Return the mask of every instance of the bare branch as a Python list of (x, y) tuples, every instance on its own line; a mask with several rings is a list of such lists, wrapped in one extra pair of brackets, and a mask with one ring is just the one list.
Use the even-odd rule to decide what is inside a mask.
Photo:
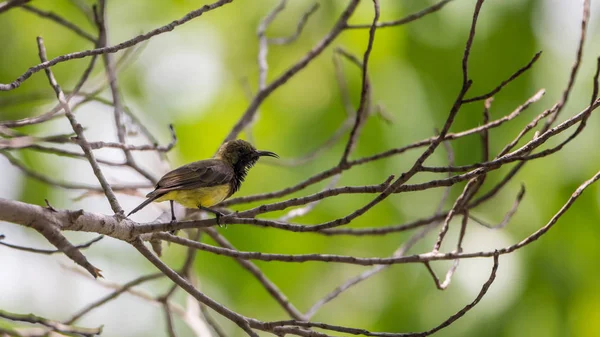
[(511, 82), (517, 78), (532, 67), (534, 63), (538, 60), (541, 55), (541, 51), (537, 52), (529, 63), (523, 67), (519, 69), (506, 80), (502, 82), (495, 88), (489, 92), (485, 94), (471, 98), (465, 99), (464, 103), (469, 103), (490, 98), (499, 92), (504, 87)]
[(490, 276), (486, 282), (485, 282), (475, 300), (469, 304), (453, 315), (436, 327), (422, 334), (415, 334), (415, 336), (425, 336), (430, 335), (448, 326), (458, 319), (466, 314), (470, 310), (479, 303), (479, 302), (487, 292), (489, 288), (495, 279), (497, 270), (499, 265), (499, 255), (497, 251), (493, 256), (494, 262)]
[[(18, 168), (26, 175), (32, 178), (52, 186), (66, 189), (85, 190), (99, 192), (103, 192), (102, 186), (97, 186), (91, 185), (60, 181), (32, 170), (19, 161), (7, 151), (0, 151), (0, 155), (4, 156), (12, 165)], [(113, 191), (132, 191), (141, 188), (146, 188), (151, 187), (150, 185), (134, 184), (129, 185), (112, 185)]]
[[(407, 16), (401, 19), (389, 22), (383, 22), (377, 24), (377, 28), (381, 28), (398, 26), (406, 24), (419, 19), (427, 15), (435, 12), (441, 9), (452, 0), (442, 0), (437, 3), (416, 13)], [(358, 25), (348, 25), (344, 28), (349, 29), (357, 29), (370, 28), (371, 24), (360, 24)]]
[[(269, 83), (267, 56), (269, 45), (291, 43), (298, 38), (318, 4), (300, 14), (299, 21), (291, 23), (296, 32), (284, 38), (267, 38), (267, 31), (288, 1), (283, 0), (260, 21), (258, 28), (258, 89), (255, 94), (248, 86), (249, 104), (225, 139), (235, 139), (243, 130), (251, 140), (252, 129), (264, 101), (310, 64), (346, 30), (369, 28), (368, 40), (362, 59), (340, 48), (333, 49), (334, 65), (346, 113), (345, 119), (320, 147), (298, 158), (292, 158), (283, 165), (305, 163), (330, 150), (345, 134), (350, 133), (338, 163), (281, 190), (231, 199), (214, 207), (223, 213), (219, 225), (237, 225), (272, 228), (278, 230), (323, 235), (383, 235), (417, 229), (399, 242), (396, 250), (383, 256), (334, 255), (326, 251), (300, 254), (237, 250), (215, 228), (217, 220), (200, 218), (197, 211), (187, 212), (187, 220), (166, 222), (164, 215), (148, 223), (139, 223), (123, 217), (115, 191), (139, 196), (142, 191), (133, 190), (150, 185), (122, 186), (108, 183), (99, 165), (126, 167), (153, 183), (157, 180), (135, 162), (132, 151), (151, 151), (162, 157), (175, 145), (177, 138), (171, 126), (171, 144), (159, 145), (155, 137), (126, 105), (117, 82), (119, 71), (148, 40), (233, 0), (222, 0), (190, 12), (181, 19), (116, 45), (109, 47), (106, 23), (106, 0), (101, 0), (93, 13), (79, 0), (71, 0), (99, 28), (97, 39), (62, 17), (29, 6), (25, 9), (62, 24), (95, 43), (95, 49), (63, 55), (47, 61), (42, 38), (38, 39), (41, 63), (29, 69), (14, 82), (0, 85), (1, 90), (13, 90), (34, 73), (44, 69), (58, 99), (58, 106), (38, 116), (0, 122), (0, 153), (25, 174), (57, 187), (85, 189), (83, 196), (105, 195), (115, 215), (54, 208), (48, 202), (46, 207), (0, 198), (0, 221), (7, 221), (39, 231), (58, 250), (41, 250), (4, 243), (0, 234), (0, 245), (45, 254), (63, 252), (94, 276), (101, 276), (98, 269), (91, 265), (79, 249), (89, 245), (74, 246), (63, 236), (65, 230), (103, 234), (130, 244), (161, 272), (122, 283), (108, 283), (115, 291), (83, 307), (63, 325), (71, 329), (70, 324), (126, 292), (132, 293), (164, 311), (168, 336), (177, 335), (172, 316), (178, 316), (198, 335), (210, 334), (209, 324), (220, 337), (224, 333), (210, 316), (209, 307), (253, 337), (264, 332), (279, 336), (328, 337), (330, 332), (383, 337), (428, 336), (450, 325), (474, 307), (487, 292), (496, 275), (499, 255), (510, 254), (532, 243), (548, 232), (587, 188), (600, 178), (600, 172), (582, 184), (546, 224), (520, 241), (498, 250), (462, 251), (469, 219), (491, 228), (503, 228), (511, 221), (525, 194), (523, 185), (513, 204), (499, 224), (490, 225), (473, 215), (479, 205), (496, 197), (527, 162), (549, 156), (561, 150), (583, 131), (589, 118), (600, 105), (600, 57), (594, 77), (590, 104), (557, 125), (552, 126), (569, 98), (580, 66), (590, 12), (590, 0), (584, 0), (582, 27), (576, 58), (561, 97), (551, 108), (536, 113), (509, 143), (496, 144), (491, 131), (518, 117), (544, 94), (543, 88), (511, 112), (490, 121), (491, 102), (494, 96), (533, 67), (540, 53), (506, 79), (479, 95), (469, 94), (475, 75), (470, 67), (470, 56), (478, 30), (477, 25), (484, 0), (476, 0), (460, 63), (461, 79), (440, 127), (432, 136), (361, 158), (350, 159), (367, 118), (381, 108), (372, 99), (373, 60), (371, 54), (377, 28), (402, 25), (442, 9), (451, 0), (443, 0), (405, 18), (390, 22), (380, 22), (379, 2), (375, 0), (373, 21), (367, 25), (350, 25), (349, 21), (361, 0), (349, 0), (323, 36), (293, 64)], [(438, 289), (447, 289), (461, 260), (470, 258), (493, 258), (494, 264), (490, 275), (475, 299), (439, 325), (425, 332), (378, 332), (309, 321), (319, 310), (351, 288), (393, 265), (424, 264)], [(198, 250), (230, 257), (251, 273), (291, 319), (286, 321), (262, 321), (236, 312), (203, 293), (192, 268)], [(292, 263), (313, 262), (371, 267), (328, 292), (303, 314), (290, 301), (276, 284), (252, 260)], [(422, 214), (406, 223), (377, 224), (366, 227), (356, 221), (392, 195), (441, 188), (441, 201), (432, 203), (432, 215)], [(23, 149), (87, 160), (101, 186), (65, 183), (21, 163), (16, 152)], [(412, 149), (421, 151), (398, 173), (379, 184), (365, 185), (373, 181), (350, 182), (351, 186), (336, 186), (350, 168), (404, 153)], [(89, 142), (84, 136), (85, 131), (73, 116), (76, 109), (93, 100), (107, 106), (113, 111), (117, 141)], [(340, 215), (307, 223), (292, 223), (291, 218), (310, 212), (318, 203), (343, 194), (373, 194), (367, 202)], [(90, 62), (72, 92), (66, 98), (50, 69), (54, 64), (90, 56)], [(12, 128), (43, 123), (65, 114), (76, 134), (44, 137), (17, 131)], [(469, 136), (478, 137), (482, 154), (472, 163), (454, 164), (452, 141)], [(465, 104), (484, 100), (482, 121), (479, 126), (455, 131), (455, 121)], [(361, 85), (358, 108), (353, 105), (341, 65), (342, 56), (360, 69)], [(159, 255), (163, 244), (186, 246), (185, 258), (176, 269), (169, 267), (147, 248), (148, 241)], [(174, 283), (156, 294), (133, 288), (137, 285), (166, 275)], [(93, 149), (118, 148), (125, 156), (124, 162), (95, 159)], [(106, 69), (84, 93), (79, 92), (88, 79), (100, 54)], [(431, 251), (407, 253), (434, 230), (439, 232)], [(448, 165), (424, 166), (443, 143), (448, 153)], [(507, 167), (509, 172), (479, 195), (488, 175)], [(448, 243), (450, 251), (443, 249), (450, 226), (458, 225), (457, 216), (461, 219), (456, 242)], [(139, 132), (148, 139), (142, 145), (128, 144), (128, 136)], [(452, 261), (444, 276), (435, 274), (436, 261)], [(242, 208), (228, 209), (229, 205), (286, 197), (269, 203), (250, 204)], [(172, 300), (180, 288), (186, 292), (186, 308)], [(24, 5), (21, 1), (0, 2), (0, 13), (12, 7)], [(465, 184), (459, 196), (447, 205), (451, 189)], [(218, 244), (204, 244), (199, 238), (202, 232), (208, 233)], [(54, 145), (71, 142), (80, 145), (81, 152), (68, 150), (67, 145)], [(529, 139), (524, 139), (541, 121), (546, 123)], [(111, 54), (120, 50), (125, 54), (114, 63)], [(168, 233), (187, 228), (184, 238)], [(503, 148), (497, 155), (491, 155), (492, 144)], [(42, 327), (43, 334), (53, 333), (54, 327)], [(289, 195), (309, 188), (314, 190), (307, 194)], [(11, 331), (0, 330), (0, 334), (17, 335)], [(111, 98), (101, 97), (108, 88)], [(544, 146), (558, 139), (558, 145)], [(441, 177), (426, 172), (443, 173)], [(73, 266), (80, 274), (85, 272)]]
[(581, 63), (583, 52), (583, 47), (587, 31), (587, 29), (590, 13), (590, 0), (584, 0), (583, 7), (583, 11), (581, 23), (581, 31), (575, 60), (572, 66), (568, 82), (561, 98), (557, 105), (557, 107), (546, 121), (544, 129), (548, 129), (553, 124), (569, 98), (571, 92)]
[(481, 225), (488, 228), (493, 229), (501, 229), (505, 227), (510, 221), (516, 212), (525, 194), (525, 185), (521, 185), (521, 188), (514, 203), (512, 207), (505, 215), (502, 221), (496, 225), (490, 225), (470, 214), (468, 216), (475, 221)]
[(102, 328), (83, 328), (71, 326), (67, 325), (38, 316), (31, 314), (26, 315), (10, 313), (10, 312), (0, 310), (0, 317), (10, 320), (15, 321), (25, 322), (35, 324), (39, 324), (50, 328), (54, 331), (61, 333), (71, 334), (75, 334), (81, 336), (93, 336), (100, 335), (102, 331)]
[[(294, 218), (308, 214), (311, 211), (324, 199), (320, 199), (312, 202), (307, 203), (304, 207), (291, 210), (283, 216), (278, 219), (280, 221), (288, 221)], [(322, 191), (323, 192), (333, 189), (337, 184), (341, 178), (341, 174), (340, 174), (333, 177), (329, 183)]]
[(27, 3), (31, 1), (32, 0), (6, 0), (8, 1), (1, 2), (0, 5), (0, 14), (4, 13), (3, 12), (7, 11), (12, 8), (20, 6)]
[[(378, 265), (348, 280), (341, 285), (337, 287), (317, 302), (306, 312), (305, 316), (309, 318), (313, 317), (322, 306), (339, 296), (343, 292), (361, 282), (366, 280), (389, 267), (391, 265)], [(427, 227), (413, 235), (406, 241), (394, 252), (392, 256), (397, 257), (403, 256), (419, 241), (428, 233), (436, 227), (443, 218), (441, 212), (451, 189), (449, 186), (442, 196), (435, 214), (440, 218), (435, 221), (431, 221)], [(446, 141), (445, 144), (448, 151), (449, 166), (454, 164), (454, 158), (451, 146)]]
[[(437, 288), (440, 290), (445, 290), (450, 285), (452, 276), (453, 276), (457, 269), (459, 264), (460, 259), (456, 259), (446, 274), (444, 282), (440, 283), (440, 281), (431, 266), (430, 262), (424, 262), (424, 264), (431, 275)], [(467, 209), (462, 216), (461, 228), (457, 244), (456, 252), (461, 253), (462, 251), (462, 243), (465, 235), (469, 217), (468, 216), (469, 211)]]
[(242, 116), (234, 126), (224, 141), (229, 141), (235, 139), (239, 134), (252, 119), (261, 103), (276, 89), (287, 82), (289, 79), (305, 67), (327, 47), (341, 33), (349, 18), (357, 7), (359, 0), (351, 0), (330, 32), (300, 60), (262, 90), (258, 92)]
[(163, 306), (163, 310), (167, 324), (166, 325), (167, 333), (169, 337), (174, 337), (178, 336), (176, 334), (174, 325), (169, 304), (166, 300), (162, 306)]
[(449, 228), (450, 222), (454, 216), (459, 210), (463, 208), (473, 195), (474, 190), (475, 190), (478, 183), (477, 179), (471, 179), (465, 186), (462, 193), (461, 193), (448, 213), (445, 219), (442, 227), (440, 231), (437, 239), (432, 250), (434, 252), (438, 252), (441, 246), (443, 240)]
[(125, 284), (111, 293), (89, 304), (76, 313), (68, 320), (63, 324), (69, 325), (73, 324), (87, 314), (92, 311), (115, 299), (132, 288), (140, 284), (144, 283), (148, 281), (157, 279), (164, 276), (162, 273), (155, 273), (139, 277)]
[(139, 238), (132, 242), (132, 243), (135, 248), (164, 274), (183, 289), (199, 301), (235, 323), (247, 333), (250, 337), (259, 337), (251, 328), (247, 318), (230, 310), (199, 291), (195, 288), (186, 280), (162, 262), (145, 247), (141, 239)]
[(12, 150), (17, 149), (27, 148), (37, 143), (42, 142), (65, 143), (70, 142), (70, 137), (72, 137), (72, 134), (59, 135), (43, 137), (39, 137), (23, 135), (11, 135), (10, 138), (4, 139), (0, 139), (0, 150), (8, 149)]
[(169, 124), (169, 128), (171, 136), (171, 140), (168, 144), (164, 145), (152, 144), (154, 145), (131, 145), (122, 143), (110, 142), (99, 141), (89, 142), (91, 149), (114, 148), (122, 149), (128, 151), (149, 151), (168, 152), (175, 146), (177, 142), (177, 137), (173, 125)]
[[(245, 269), (255, 276), (256, 278), (269, 293), (293, 319), (301, 320), (305, 320), (304, 315), (294, 306), (277, 286), (254, 264), (246, 260), (240, 259), (235, 260)], [(206, 229), (206, 233), (221, 246), (225, 248), (235, 250), (235, 247), (214, 229), (209, 228)], [(159, 239), (163, 235), (173, 236), (166, 233), (159, 233), (158, 235)]]
[(376, 25), (379, 19), (380, 13), (379, 3), (378, 0), (373, 0), (374, 14), (373, 22), (369, 31), (369, 37), (367, 47), (363, 57), (362, 68), (362, 83), (360, 101), (359, 106), (356, 113), (356, 117), (354, 125), (350, 133), (350, 137), (346, 145), (344, 152), (340, 161), (340, 166), (346, 165), (350, 154), (356, 145), (356, 142), (368, 113), (370, 109), (371, 99), (371, 85), (368, 76), (368, 68), (369, 58), (372, 50), (375, 37)]
[[(102, 186), (104, 191), (116, 214), (123, 212), (110, 186), (107, 182), (102, 174), (96, 161), (88, 145), (86, 148), (87, 143), (83, 134), (83, 128), (76, 121), (70, 110), (63, 93), (50, 70), (46, 68), (46, 73), (50, 83), (54, 90), (75, 132), (82, 142), (82, 148)], [(90, 264), (82, 253), (77, 249), (61, 234), (59, 229), (55, 227), (51, 223), (40, 221), (32, 221), (29, 225), (43, 235), (49, 241), (62, 251), (75, 262), (85, 268), (95, 277), (102, 276), (99, 269)], [(38, 37), (38, 41), (39, 55), (42, 62), (46, 61), (46, 53), (42, 38)]]
[[(209, 11), (222, 6), (234, 0), (220, 0), (212, 4), (204, 6), (199, 9), (190, 12), (181, 18), (161, 27), (155, 29), (147, 33), (139, 35), (131, 39), (113, 46), (72, 53), (60, 56), (48, 61), (44, 61), (36, 66), (30, 67), (27, 71), (14, 81), (8, 84), (0, 84), (0, 91), (9, 91), (17, 88), (26, 80), (35, 73), (65, 61), (109, 53), (114, 53), (120, 50), (128, 48), (153, 37), (157, 35), (171, 31), (176, 27), (185, 23)], [(4, 10), (0, 6), (0, 13)]]
[[(70, 108), (60, 87), (56, 81), (52, 72), (48, 67), (45, 70), (51, 86), (52, 86), (61, 105), (66, 115), (70, 122), (73, 129), (77, 135), (78, 142), (91, 165), (95, 175), (98, 179), (114, 213), (123, 215), (124, 213), (111, 187), (104, 176), (84, 135), (82, 126), (78, 123), (73, 114), (71, 113)], [(38, 41), (39, 55), (42, 62), (46, 62), (46, 53), (42, 38), (38, 36), (37, 41)]]
[[(112, 58), (112, 54), (106, 53), (102, 55), (111, 92), (113, 98), (115, 126), (116, 126), (117, 136), (120, 143), (124, 144), (126, 140), (125, 134), (126, 130), (122, 120), (122, 116), (124, 110), (118, 84), (115, 65)], [(95, 18), (96, 23), (100, 32), (98, 42), (98, 46), (102, 48), (108, 46), (108, 34), (105, 22), (106, 0), (99, 0), (99, 7), (98, 12)], [(148, 172), (140, 167), (135, 161), (130, 151), (126, 148), (122, 150), (126, 159), (126, 163), (152, 183), (156, 185), (157, 179)]]
[(415, 333), (386, 333), (373, 332), (363, 329), (350, 328), (323, 323), (313, 322), (287, 321), (283, 321), (267, 322), (266, 324), (273, 327), (280, 326), (294, 325), (301, 327), (307, 327), (318, 328), (357, 335), (373, 336), (380, 337), (419, 337), (428, 336), (446, 327), (464, 315), (476, 305), (478, 304), (483, 297), (488, 292), (489, 288), (495, 279), (498, 266), (498, 253), (494, 255), (494, 264), (490, 276), (483, 286), (475, 300), (466, 306), (436, 327), (425, 332)]
[[(0, 245), (19, 250), (24, 251), (41, 254), (50, 255), (58, 253), (62, 253), (62, 251), (60, 250), (36, 249), (36, 248), (25, 247), (7, 243), (2, 241), (6, 237), (0, 233)], [(83, 244), (78, 245), (73, 247), (76, 249), (82, 249), (89, 248), (93, 244), (101, 240), (105, 236), (101, 235)]]
[(273, 38), (267, 38), (269, 44), (280, 45), (288, 44), (292, 43), (297, 40), (297, 39), (301, 34), (307, 22), (311, 15), (315, 13), (320, 7), (319, 3), (314, 3), (302, 16), (297, 25), (296, 30), (293, 34), (287, 37)]
[[(32, 150), (43, 153), (56, 155), (58, 156), (79, 159), (87, 160), (84, 153), (66, 150), (65, 150), (54, 147), (50, 147), (36, 144), (33, 144), (26, 147), (27, 149)], [(97, 158), (97, 163), (110, 166), (126, 166), (126, 162), (118, 162)], [(116, 190), (114, 184), (113, 186), (113, 190)], [(19, 166), (24, 166), (20, 164)]]
[[(297, 184), (278, 191), (242, 197), (232, 198), (221, 203), (220, 205), (225, 206), (269, 199), (280, 197), (296, 192), (316, 183), (340, 173), (345, 170), (357, 165), (361, 165), (373, 161), (403, 153), (408, 150), (430, 145), (440, 136), (435, 136), (407, 146), (390, 150), (374, 155), (355, 160), (349, 161), (347, 167), (343, 168), (337, 166), (319, 173)], [(474, 134), (479, 133), (484, 130), (497, 127), (515, 118), (532, 104), (542, 98), (545, 91), (542, 89), (512, 112), (508, 115), (484, 125), (459, 133), (448, 133), (443, 139), (444, 141), (457, 139)], [(425, 170), (426, 166), (420, 169)]]
[(267, 59), (268, 49), (268, 41), (266, 35), (266, 29), (272, 22), (279, 13), (284, 10), (287, 0), (280, 0), (279, 4), (262, 20), (258, 28), (257, 34), (259, 42), (258, 62), (259, 70), (259, 83), (258, 87), (259, 91), (263, 91), (266, 87), (268, 67)]
[(50, 19), (58, 24), (63, 26), (72, 31), (76, 34), (91, 42), (95, 44), (96, 42), (96, 38), (79, 27), (73, 23), (62, 17), (52, 12), (48, 11), (44, 11), (30, 5), (22, 5), (21, 8), (25, 9), (25, 10), (38, 15), (38, 16)]
[(219, 324), (214, 319), (209, 312), (207, 306), (203, 304), (200, 304), (201, 311), (204, 318), (206, 322), (212, 329), (216, 334), (219, 337), (227, 337), (227, 335), (223, 330)]

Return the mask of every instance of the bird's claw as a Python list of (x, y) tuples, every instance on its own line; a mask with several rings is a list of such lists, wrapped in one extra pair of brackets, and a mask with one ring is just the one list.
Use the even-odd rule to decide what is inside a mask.
[[(170, 222), (169, 223), (171, 226), (175, 224), (177, 221), (177, 219), (176, 218), (172, 218)], [(173, 229), (175, 230), (171, 230), (168, 232), (172, 235), (176, 235), (178, 231), (179, 230)]]
[(220, 218), (225, 215), (224, 213), (220, 212), (216, 211), (218, 212), (215, 212), (216, 220), (217, 225), (221, 228), (227, 228), (227, 224), (223, 225), (220, 222)]

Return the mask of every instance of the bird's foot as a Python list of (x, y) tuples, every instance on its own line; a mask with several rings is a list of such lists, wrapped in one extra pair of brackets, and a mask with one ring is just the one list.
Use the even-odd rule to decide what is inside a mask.
[(215, 211), (216, 220), (217, 224), (220, 228), (224, 228), (223, 227), (226, 229), (227, 228), (227, 224), (223, 225), (220, 222), (220, 218), (225, 215), (224, 213), (217, 211)]
[[(219, 227), (223, 227), (223, 225), (221, 225), (220, 220), (221, 217), (225, 216), (225, 214), (219, 211), (206, 207), (199, 205), (198, 204), (198, 208), (201, 210), (215, 214), (216, 218), (216, 222)], [(225, 228), (227, 227), (225, 224)]]
[[(175, 224), (177, 221), (177, 220), (173, 213), (172, 216), (170, 223), (169, 223), (171, 226)], [(174, 229), (176, 230), (172, 230), (168, 232), (172, 235), (177, 235), (178, 230)]]

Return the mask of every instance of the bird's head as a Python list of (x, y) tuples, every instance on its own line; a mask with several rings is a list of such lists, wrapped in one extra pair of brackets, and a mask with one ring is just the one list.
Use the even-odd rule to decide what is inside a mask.
[(268, 156), (278, 158), (278, 155), (272, 152), (256, 150), (254, 146), (243, 140), (239, 140), (230, 141), (223, 144), (219, 149), (215, 157), (223, 160), (233, 166), (236, 171), (244, 173), (256, 163), (261, 156)]

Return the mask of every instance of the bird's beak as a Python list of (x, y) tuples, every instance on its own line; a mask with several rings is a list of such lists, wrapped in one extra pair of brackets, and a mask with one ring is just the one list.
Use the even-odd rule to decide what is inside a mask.
[(268, 156), (276, 158), (280, 158), (279, 157), (276, 153), (269, 151), (256, 151), (256, 153), (259, 157), (264, 156)]

